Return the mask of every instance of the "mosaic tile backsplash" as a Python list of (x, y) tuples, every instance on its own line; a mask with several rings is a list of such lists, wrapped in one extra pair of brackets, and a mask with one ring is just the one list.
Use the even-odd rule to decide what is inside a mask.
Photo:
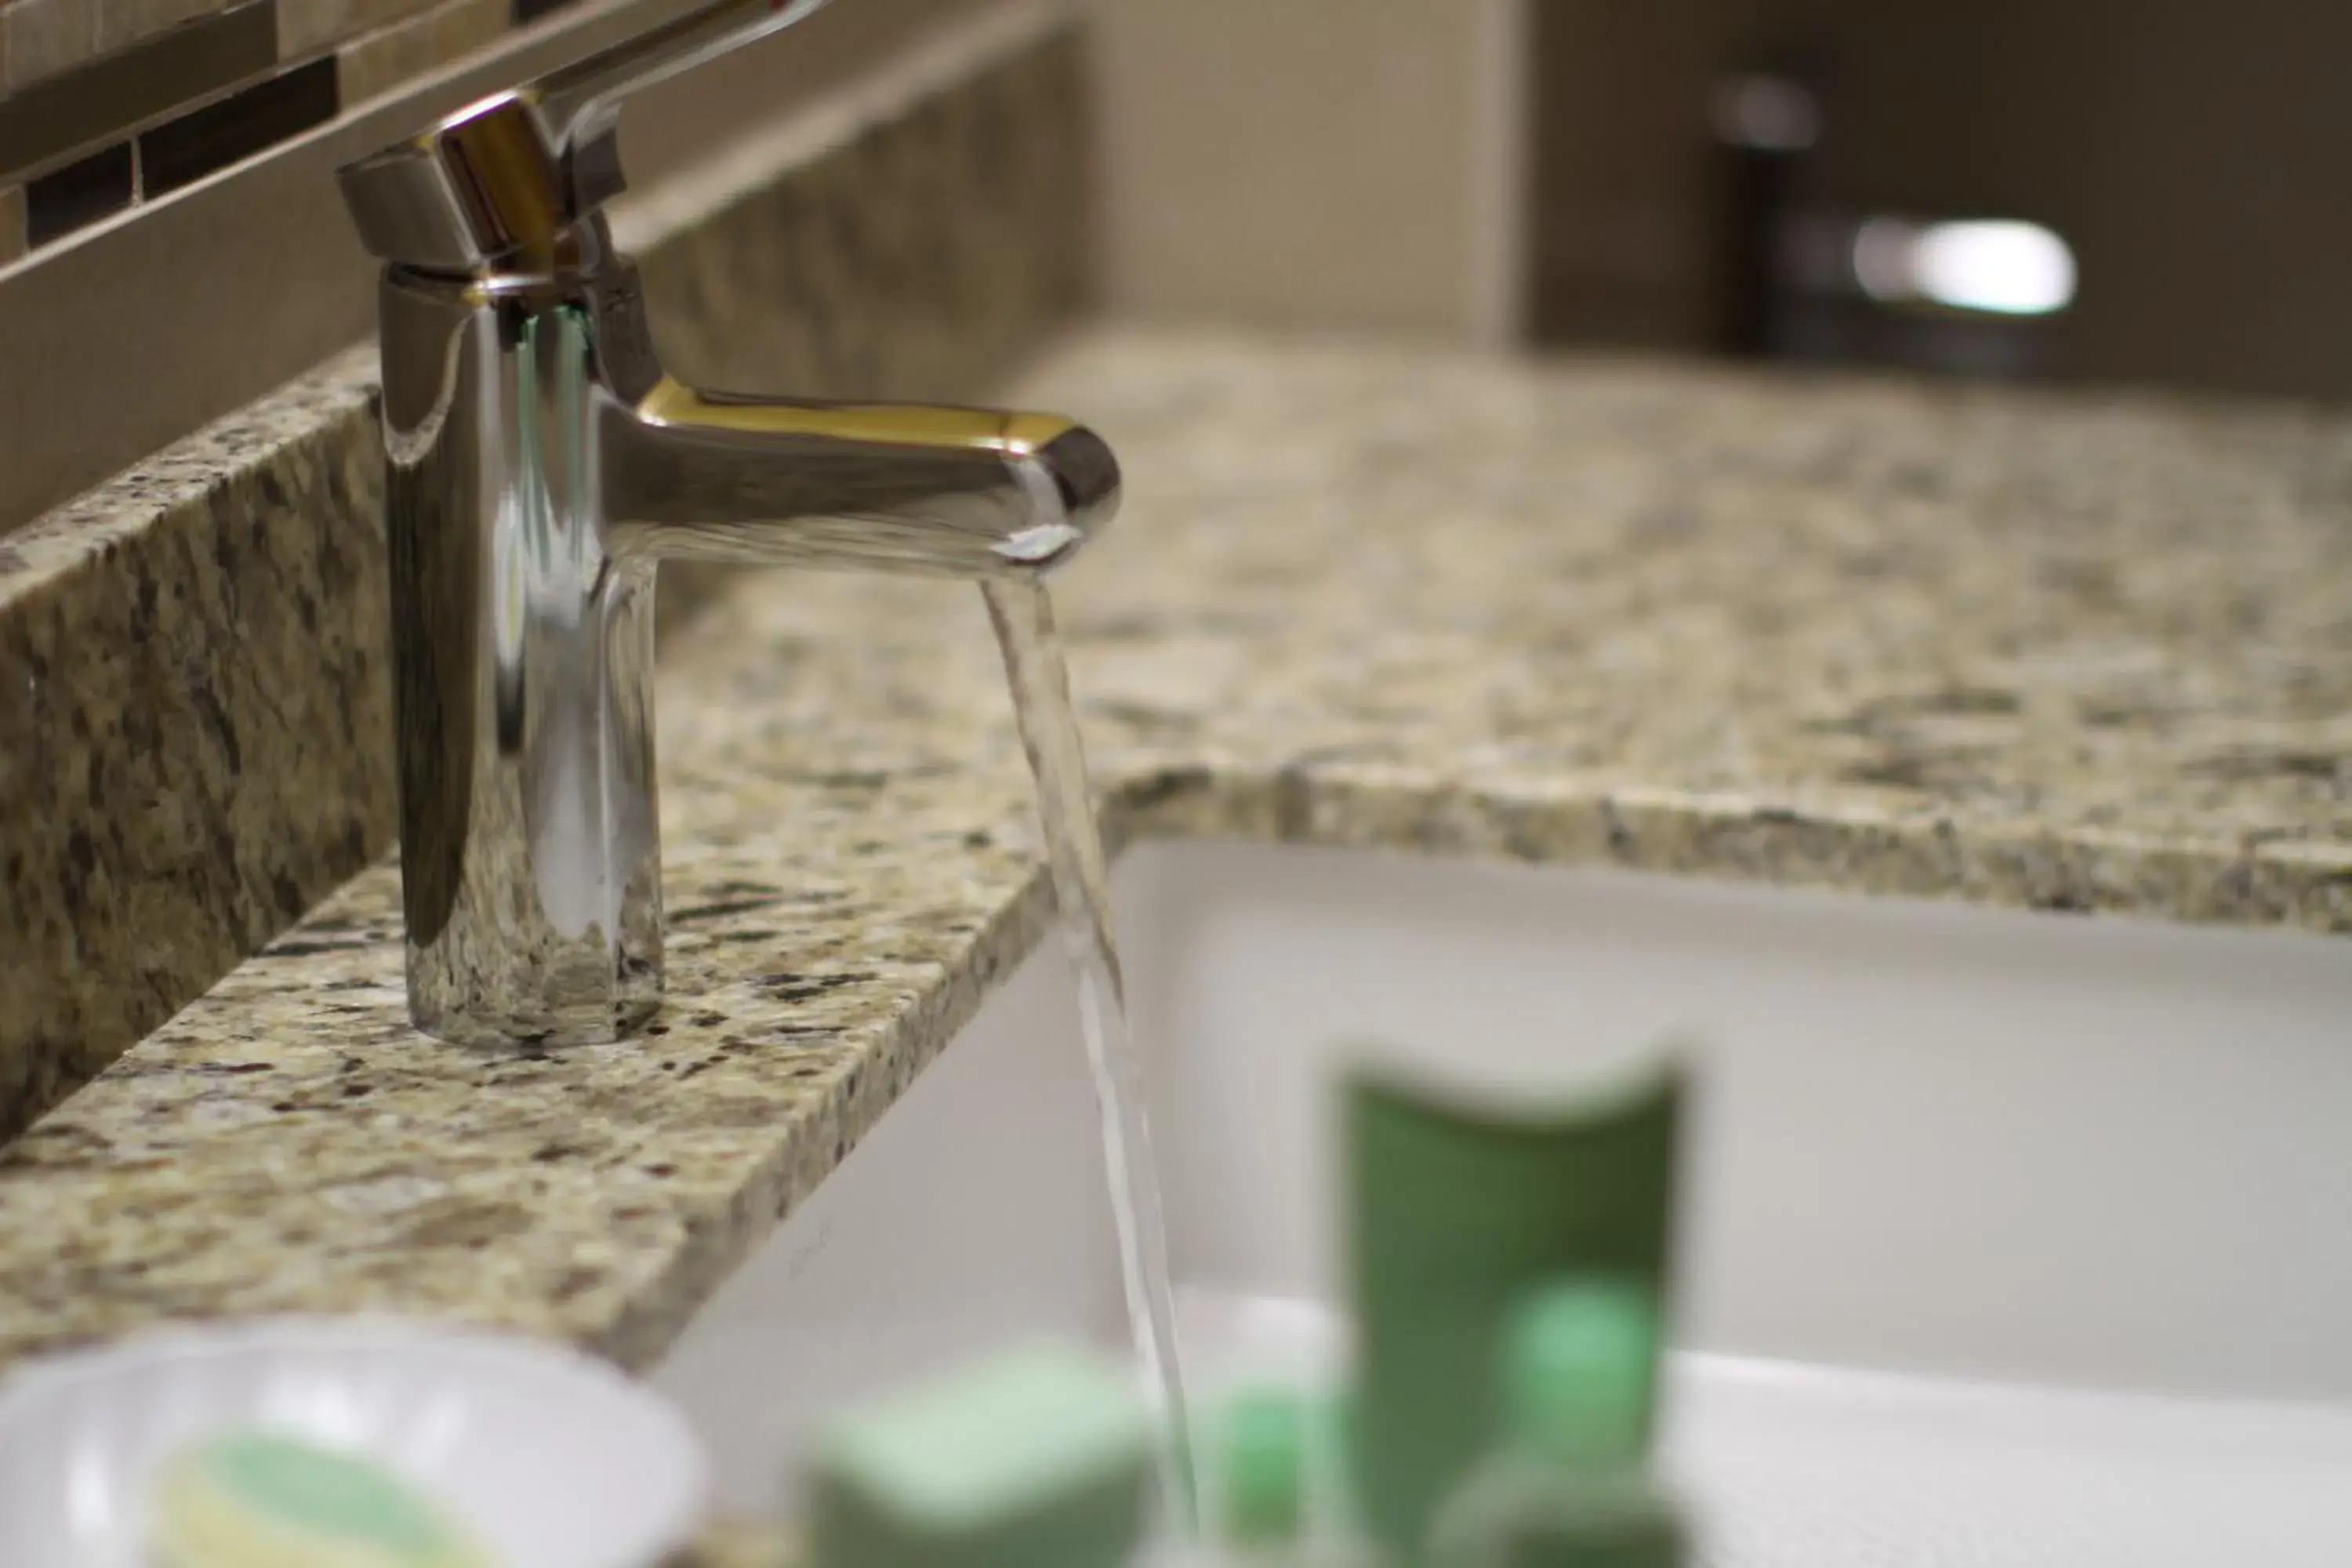
[(339, 113), (482, 47), (572, 0), (0, 0), (0, 265), (148, 198), (163, 195), (335, 118)]

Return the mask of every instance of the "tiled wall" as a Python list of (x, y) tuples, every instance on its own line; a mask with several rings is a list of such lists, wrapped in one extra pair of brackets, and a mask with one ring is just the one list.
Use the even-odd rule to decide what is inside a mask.
[(171, 191), (335, 117), (342, 110), (467, 54), (571, 0), (0, 0), (0, 264), (139, 202)]
[[(1521, 0), (1092, 0), (1106, 163), (1107, 289), (1113, 311), (1151, 320), (1230, 321), (1283, 329), (1323, 325), (1452, 339), (1506, 341), (1516, 315), (1515, 239)], [(1592, 0), (1640, 9), (1664, 0)]]

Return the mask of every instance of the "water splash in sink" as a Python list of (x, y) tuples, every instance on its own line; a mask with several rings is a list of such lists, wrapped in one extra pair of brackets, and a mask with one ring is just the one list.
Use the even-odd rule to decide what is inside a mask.
[(1003, 656), (1017, 722), (1035, 781), (1044, 839), (1066, 943), (1076, 975), (1081, 1019), (1099, 1106), (1109, 1194), (1118, 1230), (1126, 1297), (1139, 1366), (1162, 1403), (1166, 1438), (1161, 1456), (1162, 1514), (1172, 1522), (1189, 1521), (1192, 1511), (1180, 1457), (1192, 1453), (1176, 1331), (1160, 1184), (1151, 1146), (1140, 1060), (1135, 1052), (1108, 893), (1105, 858), (1050, 598), (1043, 587), (1023, 583), (990, 582), (982, 587)]

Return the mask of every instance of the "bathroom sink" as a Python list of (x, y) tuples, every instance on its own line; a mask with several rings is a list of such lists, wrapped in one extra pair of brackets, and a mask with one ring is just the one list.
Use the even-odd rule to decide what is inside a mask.
[[(1697, 1509), (1707, 1561), (1731, 1568), (1981, 1564), (1990, 1568), (2343, 1564), (2352, 1557), (2352, 948), (2338, 939), (1886, 900), (1598, 870), (1479, 865), (1286, 847), (1148, 844), (1125, 857), (1115, 881), (1139, 1039), (1148, 1057), (1189, 1375), (1197, 1394), (1240, 1377), (1327, 1377), (1345, 1347), (1328, 1302), (1337, 1273), (1328, 1142), (1330, 1074), (1363, 1044), (1474, 1079), (1556, 1082), (1674, 1035), (1699, 1063), (1666, 1456)], [(656, 1376), (709, 1438), (730, 1504), (769, 1507), (808, 1424), (841, 1401), (1016, 1336), (1055, 1331), (1123, 1342), (1118, 1276), (1091, 1096), (1061, 952), (1035, 952), (859, 1148), (707, 1307)]]

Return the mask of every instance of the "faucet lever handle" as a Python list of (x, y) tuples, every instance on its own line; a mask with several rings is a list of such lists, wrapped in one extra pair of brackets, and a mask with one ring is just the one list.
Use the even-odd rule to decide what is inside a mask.
[(629, 93), (796, 23), (827, 0), (704, 0), (665, 22), (525, 83), (461, 108), (422, 132), (341, 168), (339, 181), (364, 246), (380, 259), (425, 269), (478, 273), (528, 254), (546, 254), (562, 232), (625, 188), (614, 132), (619, 101)]

